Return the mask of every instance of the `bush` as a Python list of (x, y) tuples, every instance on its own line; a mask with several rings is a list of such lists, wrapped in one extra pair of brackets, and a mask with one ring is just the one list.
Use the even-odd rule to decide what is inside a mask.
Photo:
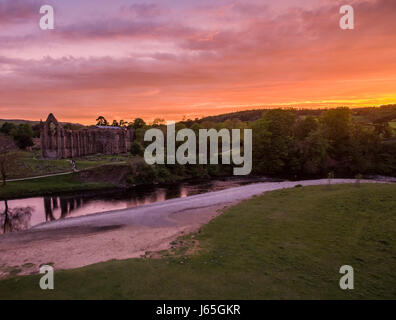
[(143, 156), (144, 152), (144, 150), (141, 144), (135, 141), (131, 144), (130, 153), (134, 156)]
[(131, 173), (127, 178), (127, 183), (132, 184), (140, 185), (143, 184), (151, 184), (155, 182), (156, 180), (156, 172), (153, 166), (151, 166), (145, 163), (143, 159), (139, 158), (137, 158), (130, 162)]
[(171, 175), (169, 171), (166, 167), (161, 165), (156, 167), (156, 173), (158, 180), (158, 182), (163, 183), (170, 182), (171, 180)]
[(26, 148), (34, 145), (33, 140), (33, 138), (32, 140), (34, 134), (32, 128), (29, 124), (20, 124), (19, 126), (11, 130), (10, 135), (14, 137), (13, 138), (17, 146), (21, 149), (26, 149)]
[(0, 132), (5, 134), (8, 135), (9, 135), (12, 130), (16, 128), (16, 125), (12, 123), (6, 122), (1, 126), (0, 131)]

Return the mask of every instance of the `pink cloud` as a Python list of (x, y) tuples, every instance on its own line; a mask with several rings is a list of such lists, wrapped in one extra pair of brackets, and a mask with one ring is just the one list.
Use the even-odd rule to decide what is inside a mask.
[(26, 23), (26, 20), (37, 16), (40, 6), (36, 1), (20, 0), (3, 0), (0, 4), (0, 25), (15, 23)]
[[(28, 47), (49, 42), (63, 50), (65, 57), (56, 59), (43, 53), (44, 58), (17, 59), (0, 53), (0, 112), (16, 113), (27, 110), (36, 117), (54, 109), (64, 117), (93, 118), (98, 110), (127, 118), (137, 114), (147, 116), (160, 114), (166, 118), (181, 118), (186, 111), (198, 114), (229, 111), (233, 106), (287, 104), (321, 105), (326, 101), (348, 101), (359, 96), (371, 101), (393, 94), (396, 83), (396, 46), (393, 42), (396, 25), (396, 5), (395, 0), (353, 1), (356, 17), (356, 30), (344, 31), (338, 28), (340, 1), (322, 1), (323, 5), (311, 9), (291, 6), (275, 14), (271, 6), (236, 1), (229, 5), (200, 5), (184, 12), (184, 16), (179, 19), (175, 12), (159, 5), (132, 5), (124, 8), (125, 14), (121, 18), (110, 17), (98, 19), (79, 20), (72, 24), (62, 23), (54, 34), (44, 35), (38, 34), (28, 40), (10, 36), (9, 42), (17, 48)], [(128, 53), (126, 48), (123, 57), (103, 55), (100, 48), (107, 41), (114, 41), (114, 52), (119, 52), (122, 45), (130, 43), (131, 51), (147, 40), (156, 43), (140, 54)], [(96, 55), (75, 57), (64, 49), (72, 43), (81, 53), (94, 45), (98, 48)], [(127, 19), (128, 14), (140, 15), (141, 20)], [(161, 10), (173, 13), (164, 17)]]

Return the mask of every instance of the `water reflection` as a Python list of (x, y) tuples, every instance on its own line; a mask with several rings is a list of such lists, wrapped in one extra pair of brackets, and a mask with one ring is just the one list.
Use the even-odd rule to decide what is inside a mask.
[(5, 201), (0, 202), (0, 225), (2, 226), (0, 234), (28, 229), (39, 224), (65, 218), (85, 215), (100, 212), (130, 208), (174, 198), (178, 198), (206, 192), (220, 190), (251, 183), (257, 182), (268, 181), (268, 179), (262, 178), (256, 179), (238, 179), (216, 180), (208, 182), (193, 183), (185, 183), (164, 187), (146, 187), (136, 188), (132, 190), (121, 191), (86, 193), (46, 197), (41, 197), (21, 199)]
[(83, 206), (84, 202), (84, 196), (72, 196), (68, 197), (43, 197), (44, 204), (45, 218), (45, 222), (53, 221), (59, 219), (65, 218), (72, 212)]
[(24, 230), (30, 228), (31, 216), (32, 216), (33, 208), (29, 207), (15, 207), (11, 209), (8, 205), (8, 201), (4, 201), (4, 206), (3, 210), (0, 214), (0, 221), (1, 229), (0, 234)]

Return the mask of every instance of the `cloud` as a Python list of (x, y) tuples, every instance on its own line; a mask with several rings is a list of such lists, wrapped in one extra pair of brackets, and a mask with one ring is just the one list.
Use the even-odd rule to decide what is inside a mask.
[(190, 28), (181, 25), (146, 21), (142, 22), (137, 22), (124, 19), (110, 19), (99, 22), (95, 21), (79, 24), (66, 26), (58, 28), (57, 32), (57, 36), (68, 39), (83, 40), (93, 39), (102, 40), (118, 38), (173, 38), (183, 37), (187, 35), (191, 32)]
[(0, 4), (0, 25), (3, 25), (17, 23), (26, 23), (28, 20), (38, 16), (40, 5), (36, 1), (20, 0), (3, 0)]
[(154, 3), (137, 3), (129, 5), (125, 5), (120, 8), (120, 13), (123, 14), (131, 14), (136, 18), (152, 18), (160, 15), (165, 13), (166, 11), (165, 9), (158, 4)]
[[(339, 28), (339, 6), (343, 1), (325, 1), (316, 8), (290, 6), (277, 12), (268, 4), (242, 2), (203, 4), (186, 8), (166, 8), (158, 4), (136, 4), (125, 7), (120, 17), (95, 16), (57, 25), (56, 32), (18, 38), (8, 39), (8, 46), (13, 43), (16, 48), (24, 48), (24, 53), (28, 55), (31, 45), (40, 45), (51, 40), (51, 46), (57, 48), (65, 56), (57, 59), (45, 52), (39, 57), (17, 58), (0, 52), (0, 111), (10, 107), (24, 105), (38, 113), (53, 107), (71, 117), (76, 114), (75, 108), (86, 107), (88, 115), (99, 110), (118, 113), (160, 114), (165, 117), (180, 115), (187, 109), (192, 113), (203, 113), (229, 111), (232, 105), (298, 104), (319, 105), (336, 101), (350, 101), (364, 97), (365, 101), (375, 101), (379, 97), (390, 95), (394, 92), (396, 68), (396, 46), (393, 42), (396, 28), (396, 2), (392, 0), (352, 1), (355, 11), (355, 31), (344, 31)], [(104, 44), (113, 40), (114, 54), (104, 53)], [(155, 43), (137, 53), (132, 49), (141, 48), (148, 41)], [(139, 19), (128, 19), (127, 15), (139, 15)], [(76, 55), (68, 51), (72, 45)], [(66, 112), (63, 108), (72, 108)]]

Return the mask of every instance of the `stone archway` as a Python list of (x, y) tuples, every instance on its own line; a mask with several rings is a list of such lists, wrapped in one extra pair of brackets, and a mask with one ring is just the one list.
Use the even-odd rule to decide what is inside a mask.
[(59, 159), (63, 157), (62, 149), (64, 149), (63, 144), (64, 137), (64, 133), (63, 129), (58, 122), (52, 113), (48, 117), (46, 121), (41, 129), (41, 133), (40, 137), (41, 141), (41, 154), (43, 158), (52, 159)]

